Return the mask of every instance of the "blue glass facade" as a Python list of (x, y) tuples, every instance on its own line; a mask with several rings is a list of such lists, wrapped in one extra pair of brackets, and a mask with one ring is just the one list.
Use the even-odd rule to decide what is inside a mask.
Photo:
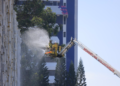
[[(74, 18), (75, 14), (74, 16), (75, 12), (75, 0), (67, 0), (66, 6), (67, 8), (68, 14), (66, 26), (66, 42), (68, 43), (70, 41), (71, 37), (75, 38), (74, 35), (75, 35), (74, 32), (75, 34), (74, 29)], [(74, 51), (74, 47), (70, 48), (71, 49), (67, 52), (66, 57), (66, 69), (69, 70), (69, 68), (71, 61), (74, 63), (74, 55), (75, 57), (74, 53), (75, 55)], [(62, 31), (59, 33), (58, 32), (58, 36), (60, 40), (60, 43), (64, 43), (62, 42), (63, 40), (63, 33), (61, 33)], [(57, 21), (61, 21), (59, 18)], [(61, 0), (62, 4), (63, 2), (62, 1), (64, 0)]]

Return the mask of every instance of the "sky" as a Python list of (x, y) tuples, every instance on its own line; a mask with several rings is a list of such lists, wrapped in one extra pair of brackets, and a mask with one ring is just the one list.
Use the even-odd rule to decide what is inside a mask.
[[(113, 67), (119, 71), (120, 71), (120, 0), (78, 0), (78, 40), (98, 55)], [(115, 75), (104, 66), (80, 48), (78, 48), (78, 57), (81, 58), (82, 58), (85, 71), (87, 86), (120, 86), (120, 78)]]

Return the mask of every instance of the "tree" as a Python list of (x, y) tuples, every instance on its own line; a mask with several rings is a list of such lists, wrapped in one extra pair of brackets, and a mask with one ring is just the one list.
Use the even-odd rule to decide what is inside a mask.
[(43, 57), (41, 61), (39, 63), (39, 70), (38, 74), (39, 78), (38, 81), (39, 85), (37, 86), (49, 86), (49, 74), (48, 69), (45, 62), (44, 57)]
[(67, 74), (67, 86), (75, 86), (76, 82), (76, 77), (75, 73), (74, 66), (73, 62), (71, 62), (68, 73)]
[(85, 73), (83, 63), (84, 62), (80, 59), (78, 68), (77, 73), (77, 79), (76, 86), (86, 86), (87, 85), (86, 82)]
[(44, 9), (45, 6), (42, 2), (42, 0), (26, 0), (23, 5), (19, 5), (15, 4), (17, 3), (17, 0), (15, 0), (14, 10), (15, 9), (17, 13), (18, 26), (21, 30), (21, 32), (25, 32), (23, 31), (28, 30), (29, 27), (33, 27), (35, 26), (43, 28), (47, 30), (49, 34), (49, 35), (53, 35), (51, 34), (55, 35), (57, 34), (59, 26), (61, 27), (61, 25), (55, 25), (56, 19), (56, 14), (52, 12), (50, 8)]
[(58, 58), (56, 69), (55, 76), (55, 86), (66, 86), (66, 71), (65, 58), (59, 58), (61, 59)]

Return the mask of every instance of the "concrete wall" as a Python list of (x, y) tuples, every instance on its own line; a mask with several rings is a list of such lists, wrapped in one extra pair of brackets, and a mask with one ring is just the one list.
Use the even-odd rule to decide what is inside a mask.
[(0, 86), (20, 86), (20, 58), (21, 58), (20, 53), (21, 50), (20, 49), (21, 40), (20, 36), (20, 32), (17, 26), (18, 24), (16, 20), (16, 14), (14, 10), (13, 9), (13, 1), (15, 0), (0, 0)]

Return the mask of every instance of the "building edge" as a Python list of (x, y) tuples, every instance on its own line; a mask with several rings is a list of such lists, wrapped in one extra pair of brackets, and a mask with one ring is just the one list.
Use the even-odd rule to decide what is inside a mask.
[[(75, 27), (74, 25), (75, 32), (74, 36), (77, 41), (78, 39), (78, 0), (75, 0), (75, 14), (74, 19)], [(78, 45), (75, 45), (74, 50), (75, 50), (74, 53), (75, 51), (74, 58), (74, 62), (75, 72), (77, 72), (78, 62)]]

